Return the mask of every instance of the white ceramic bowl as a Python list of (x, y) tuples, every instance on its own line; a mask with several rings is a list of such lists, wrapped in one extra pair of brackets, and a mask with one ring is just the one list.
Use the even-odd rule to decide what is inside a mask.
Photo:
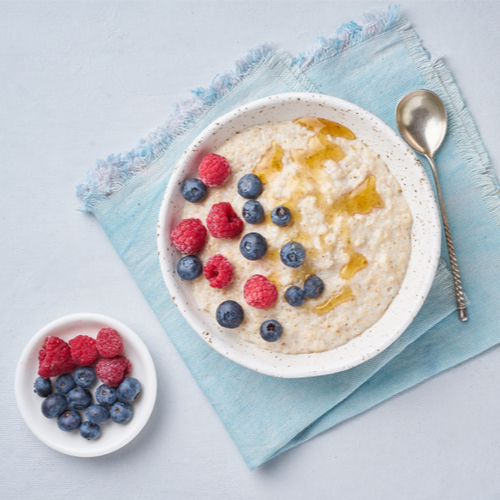
[[(441, 228), (438, 210), (432, 189), (424, 170), (414, 153), (390, 127), (369, 112), (353, 104), (331, 96), (303, 93), (287, 93), (273, 96), (252, 102), (221, 117), (206, 128), (183, 154), (171, 178), (164, 197), (159, 217), (158, 246), (161, 269), (167, 287), (184, 317), (200, 336), (219, 353), (248, 368), (271, 376), (293, 378), (330, 374), (351, 368), (375, 356), (395, 341), (407, 327), (420, 309), (428, 293), (437, 269), (441, 242)], [(352, 130), (360, 141), (381, 155), (391, 172), (399, 182), (413, 217), (411, 257), (401, 289), (381, 319), (369, 329), (343, 346), (321, 353), (290, 355), (271, 352), (244, 341), (233, 331), (223, 331), (212, 316), (198, 307), (191, 284), (180, 279), (175, 271), (180, 255), (171, 242), (169, 235), (180, 219), (185, 201), (181, 193), (180, 185), (186, 178), (197, 177), (197, 167), (203, 156), (212, 152), (236, 133), (257, 125), (280, 121), (289, 121), (302, 116), (316, 116), (339, 122)]]
[[(40, 440), (50, 447), (64, 454), (80, 457), (91, 457), (104, 455), (120, 449), (136, 437), (148, 421), (156, 401), (157, 383), (156, 372), (150, 353), (140, 338), (129, 328), (121, 322), (101, 314), (81, 313), (66, 316), (53, 321), (40, 330), (30, 341), (25, 348), (18, 363), (15, 379), (15, 393), (19, 409), (27, 425)], [(56, 419), (46, 419), (41, 412), (41, 404), (43, 399), (34, 393), (33, 385), (38, 375), (38, 353), (46, 336), (50, 335), (59, 337), (67, 342), (78, 335), (87, 335), (95, 338), (99, 330), (104, 327), (112, 327), (118, 331), (124, 344), (124, 354), (132, 363), (131, 375), (141, 382), (142, 389), (136, 400), (131, 403), (134, 413), (132, 419), (126, 424), (118, 424), (111, 421), (101, 426), (101, 436), (95, 440), (87, 440), (81, 437), (78, 432), (63, 432), (58, 428)], [(96, 403), (94, 393), (99, 381), (89, 388), (93, 396), (93, 403)], [(84, 420), (84, 412), (80, 411)]]

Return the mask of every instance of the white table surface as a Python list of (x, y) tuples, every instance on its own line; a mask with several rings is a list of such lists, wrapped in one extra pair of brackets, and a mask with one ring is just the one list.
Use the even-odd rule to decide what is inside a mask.
[[(360, 18), (362, 11), (387, 7), (387, 1), (247, 1), (142, 2), (0, 2), (0, 124), (1, 178), (0, 187), (1, 227), (0, 260), (1, 348), (0, 498), (33, 499), (63, 498), (280, 499), (328, 498), (384, 500), (427, 499), (496, 499), (500, 497), (500, 348), (496, 348), (415, 387), (293, 449), (249, 473), (233, 442), (181, 359), (94, 217), (78, 211), (74, 188), (98, 158), (129, 150), (147, 130), (162, 122), (176, 102), (188, 96), (188, 89), (209, 84), (215, 74), (232, 69), (234, 61), (265, 40), (293, 54), (308, 50), (316, 35), (332, 35), (341, 23)], [(100, 312), (126, 323), (142, 337), (154, 357), (159, 379), (158, 403), (147, 426), (130, 445), (106, 457), (87, 459), (67, 457), (43, 445), (26, 427), (16, 407), (13, 388), (15, 367), (22, 350), (32, 335), (52, 319), (75, 312)], [(496, 172), (500, 174), (500, 143), (498, 133), (500, 118), (500, 2), (406, 1), (402, 9), (430, 50), (443, 55), (475, 120)]]

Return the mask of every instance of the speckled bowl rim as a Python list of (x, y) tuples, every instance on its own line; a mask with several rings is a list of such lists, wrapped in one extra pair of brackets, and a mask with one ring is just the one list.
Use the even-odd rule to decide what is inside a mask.
[[(172, 175), (166, 190), (159, 215), (158, 230), (158, 253), (164, 281), (180, 312), (202, 339), (218, 352), (235, 362), (257, 372), (276, 377), (297, 378), (326, 375), (350, 369), (374, 357), (393, 343), (405, 330), (419, 311), (430, 289), (438, 266), (441, 244), (441, 228), (438, 208), (431, 185), (423, 168), (415, 154), (394, 130), (377, 117), (356, 105), (335, 97), (306, 93), (285, 93), (257, 100), (233, 110), (214, 121), (196, 138), (183, 154)], [(180, 186), (185, 178), (197, 176), (197, 166), (203, 156), (212, 152), (235, 133), (257, 125), (277, 121), (285, 121), (307, 115), (318, 116), (340, 122), (353, 130), (359, 140), (379, 153), (400, 184), (411, 211), (413, 219), (412, 236), (412, 250), (406, 274), (399, 292), (379, 321), (360, 335), (342, 346), (325, 352), (293, 355), (273, 352), (244, 341), (232, 330), (223, 330), (209, 314), (197, 305), (191, 283), (180, 280), (175, 269), (180, 255), (171, 242), (170, 233), (180, 219), (185, 201), (182, 197)]]

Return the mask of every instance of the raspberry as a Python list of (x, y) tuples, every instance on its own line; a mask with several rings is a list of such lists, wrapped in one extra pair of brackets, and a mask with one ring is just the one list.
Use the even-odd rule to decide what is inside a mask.
[(278, 293), (275, 285), (264, 276), (260, 275), (252, 275), (247, 281), (244, 286), (244, 297), (246, 302), (251, 306), (261, 309), (266, 309), (272, 306), (277, 299)]
[(231, 168), (226, 158), (216, 154), (209, 154), (203, 158), (199, 166), (198, 171), (200, 179), (206, 186), (213, 187), (221, 186), (228, 178), (231, 172)]
[(206, 263), (203, 271), (205, 276), (208, 280), (211, 287), (216, 288), (222, 288), (229, 284), (231, 280), (233, 272), (233, 267), (227, 258), (219, 254), (210, 257)]
[(57, 376), (65, 372), (71, 371), (76, 367), (72, 359), (69, 345), (60, 338), (52, 336), (47, 336), (38, 355), (39, 365), (38, 374), (43, 377), (46, 378)]
[(211, 235), (216, 238), (229, 239), (235, 238), (237, 236), (243, 231), (243, 222), (234, 211), (230, 203), (226, 202), (221, 202), (212, 206), (207, 216), (207, 225)]
[(121, 355), (123, 351), (123, 344), (119, 334), (116, 330), (106, 327), (101, 329), (98, 333), (96, 341), (96, 346), (99, 354), (105, 358), (112, 358)]
[(78, 335), (78, 336), (70, 340), (69, 343), (72, 359), (75, 364), (79, 366), (90, 366), (96, 361), (99, 356), (99, 353), (96, 346), (96, 341), (95, 339), (85, 335)]
[(117, 387), (130, 373), (132, 366), (130, 361), (123, 356), (118, 356), (111, 358), (100, 358), (95, 365), (95, 370), (98, 377), (103, 383), (111, 387)]
[(181, 220), (173, 230), (171, 234), (171, 238), (174, 245), (182, 254), (196, 254), (202, 249), (205, 244), (207, 236), (207, 231), (200, 220), (196, 218), (191, 218), (182, 220)]

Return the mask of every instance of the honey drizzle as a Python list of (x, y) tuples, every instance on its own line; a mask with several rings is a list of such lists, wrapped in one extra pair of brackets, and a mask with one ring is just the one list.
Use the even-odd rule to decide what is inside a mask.
[(350, 287), (346, 286), (342, 289), (341, 293), (330, 297), (326, 301), (312, 309), (314, 313), (321, 315), (329, 312), (339, 305), (355, 298)]
[[(343, 195), (332, 204), (327, 202), (327, 194), (322, 192), (321, 187), (327, 185), (329, 178), (322, 168), (326, 160), (341, 161), (346, 155), (340, 146), (330, 141), (329, 136), (352, 140), (356, 138), (355, 134), (345, 126), (326, 119), (313, 117), (302, 117), (293, 121), (315, 133), (309, 138), (306, 150), (292, 150), (290, 154), (294, 162), (299, 165), (290, 194), (276, 198), (269, 190), (266, 195), (270, 207), (280, 204), (289, 208), (292, 214), (292, 224), (279, 230), (289, 232), (292, 240), (303, 244), (307, 249), (308, 258), (327, 250), (323, 235), (320, 239), (320, 248), (312, 244), (312, 238), (307, 229), (307, 223), (297, 208), (298, 201), (305, 196), (315, 196), (317, 207), (323, 210), (326, 220), (330, 225), (338, 216), (342, 217), (340, 235), (344, 250), (349, 255), (349, 262), (340, 269), (339, 276), (345, 280), (349, 280), (358, 272), (368, 265), (367, 259), (361, 254), (355, 251), (350, 238), (350, 227), (345, 215), (368, 214), (375, 208), (383, 208), (385, 204), (376, 190), (376, 178), (371, 174), (350, 192)], [(282, 172), (284, 150), (274, 139), (271, 146), (261, 158), (252, 171), (266, 184)], [(281, 283), (277, 272), (271, 272), (268, 277), (278, 288), (283, 289), (303, 281), (309, 276), (316, 274), (312, 265), (307, 262), (296, 269), (288, 269), (290, 275), (286, 283)], [(350, 286), (345, 286), (339, 294), (330, 297), (326, 301), (311, 310), (317, 314), (325, 314), (344, 302), (355, 298)], [(273, 262), (278, 262), (280, 249), (268, 249), (267, 257)], [(266, 214), (265, 225), (273, 224)]]
[(349, 262), (340, 269), (339, 276), (344, 279), (347, 280), (351, 279), (356, 273), (364, 268), (368, 265), (367, 259), (361, 254), (355, 251), (350, 238), (350, 228), (348, 220), (343, 216), (341, 223), (340, 238), (343, 244), (345, 252), (349, 255)]
[(333, 211), (344, 212), (350, 215), (359, 214), (366, 215), (372, 212), (374, 208), (382, 208), (385, 206), (383, 201), (376, 190), (376, 181), (375, 176), (370, 175), (352, 191), (341, 196), (333, 205)]
[(342, 137), (351, 140), (357, 139), (356, 138), (355, 134), (348, 128), (336, 122), (322, 118), (308, 116), (296, 118), (293, 122), (299, 124), (316, 133), (316, 135), (321, 142), (328, 141), (327, 136), (330, 135), (334, 137)]
[(361, 254), (353, 251), (351, 256), (349, 262), (342, 267), (339, 273), (339, 276), (344, 279), (347, 280), (351, 279), (356, 273), (364, 268), (368, 265), (367, 259)]
[(282, 162), (284, 153), (283, 148), (274, 140), (273, 140), (270, 147), (262, 157), (257, 165), (253, 169), (254, 172), (264, 184), (268, 182), (273, 177), (282, 170), (283, 166), (283, 162)]
[(312, 117), (302, 117), (293, 121), (316, 133), (308, 140), (308, 149), (304, 152), (302, 152), (303, 156), (298, 152), (297, 159), (302, 161), (310, 168), (316, 169), (321, 167), (326, 160), (341, 161), (346, 155), (339, 145), (333, 143), (328, 139), (328, 135), (335, 137), (342, 137), (351, 140), (357, 138), (352, 131), (346, 127), (335, 122), (320, 118)]
[(280, 250), (276, 248), (271, 248), (273, 249), (268, 249), (266, 256), (267, 258), (273, 262), (276, 262), (280, 260)]

